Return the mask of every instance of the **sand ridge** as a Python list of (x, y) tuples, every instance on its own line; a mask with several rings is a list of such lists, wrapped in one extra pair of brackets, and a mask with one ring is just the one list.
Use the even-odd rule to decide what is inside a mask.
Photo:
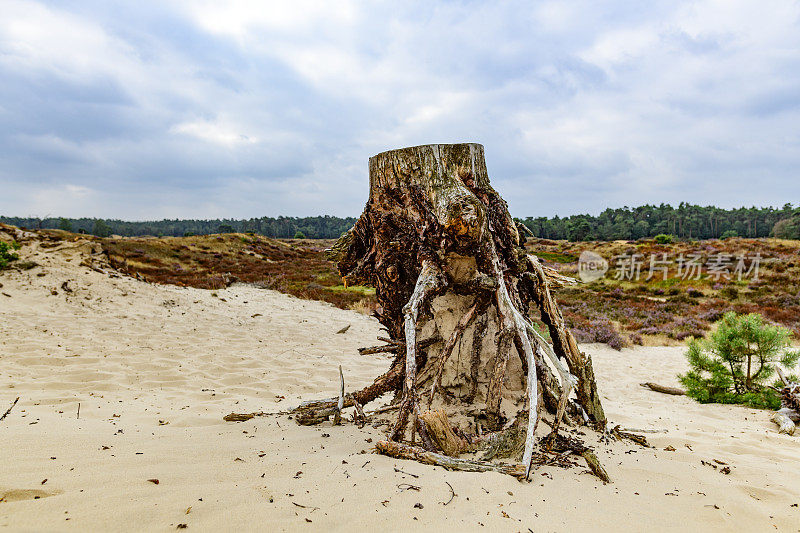
[[(280, 411), (305, 400), (336, 395), (339, 363), (344, 368), (348, 389), (366, 385), (390, 364), (386, 355), (359, 356), (357, 347), (374, 344), (380, 325), (364, 315), (240, 284), (216, 292), (148, 284), (79, 266), (89, 251), (82, 243), (65, 243), (47, 251), (33, 241), (22, 249), (24, 257), (41, 265), (30, 270), (2, 273), (0, 303), (0, 411), (20, 395), (20, 402), (0, 426), (0, 526), (15, 530), (80, 530), (169, 531), (185, 523), (191, 530), (441, 530), (562, 531), (566, 530), (667, 531), (697, 530), (800, 531), (800, 440), (777, 433), (766, 412), (730, 406), (700, 405), (687, 398), (664, 396), (638, 387), (644, 380), (676, 385), (675, 374), (684, 369), (683, 347), (649, 347), (614, 351), (601, 344), (582, 346), (592, 355), (605, 408), (613, 424), (668, 431), (647, 435), (656, 448), (646, 449), (627, 443), (598, 444), (598, 453), (614, 482), (605, 486), (583, 468), (542, 467), (529, 485), (499, 474), (466, 474), (395, 460), (370, 453), (372, 442), (383, 437), (385, 428), (342, 426), (299, 427), (285, 416), (256, 418), (243, 424), (222, 421), (227, 412)], [(725, 475), (714, 459), (729, 464), (732, 473)], [(450, 483), (456, 495), (447, 506)], [(349, 323), (346, 334), (335, 333)]]

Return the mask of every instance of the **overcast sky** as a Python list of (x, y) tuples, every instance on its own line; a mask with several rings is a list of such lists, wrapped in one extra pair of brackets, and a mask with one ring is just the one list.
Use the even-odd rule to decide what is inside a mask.
[(597, 213), (606, 207), (680, 201), (724, 206), (797, 204), (800, 199), (800, 4), (796, 1), (693, 1), (417, 2), (205, 2), (45, 2), (0, 0), (0, 215), (87, 216), (129, 219), (331, 215), (358, 216), (367, 197), (367, 159), (382, 150), (427, 143), (482, 142), (492, 183), (509, 202), (515, 217)]

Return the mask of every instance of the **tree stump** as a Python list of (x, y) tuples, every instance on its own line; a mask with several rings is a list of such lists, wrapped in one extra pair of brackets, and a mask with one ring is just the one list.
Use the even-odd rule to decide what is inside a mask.
[[(352, 228), (328, 252), (348, 284), (374, 285), (379, 306), (375, 316), (388, 332), (390, 344), (400, 347), (389, 371), (368, 387), (351, 395), (361, 406), (387, 392), (393, 392), (400, 408), (389, 438), (395, 442), (418, 436), (428, 451), (439, 451), (420, 415), (422, 409), (443, 410), (456, 432), (469, 438), (501, 430), (521, 416), (526, 421), (524, 462), (529, 469), (535, 428), (542, 408), (555, 413), (554, 433), (565, 412), (571, 390), (576, 390), (576, 411), (582, 411), (583, 419), (599, 427), (606, 425), (590, 358), (580, 352), (551, 294), (550, 287), (567, 281), (524, 251), (524, 237), (509, 212), (506, 203), (490, 185), (481, 144), (442, 144), (412, 147), (381, 153), (369, 159), (370, 196), (363, 213)], [(330, 400), (306, 404), (297, 409), (300, 417), (312, 417), (331, 407)], [(552, 346), (540, 335), (528, 316), (537, 311), (548, 328)]]

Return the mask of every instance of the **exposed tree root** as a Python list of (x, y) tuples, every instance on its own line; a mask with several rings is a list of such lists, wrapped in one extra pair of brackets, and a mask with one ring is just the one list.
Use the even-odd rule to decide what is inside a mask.
[(439, 268), (430, 260), (425, 260), (413, 293), (404, 309), (405, 321), (405, 337), (406, 347), (405, 370), (403, 396), (397, 422), (390, 436), (391, 440), (397, 441), (401, 439), (409, 416), (413, 418), (412, 427), (417, 429), (427, 449), (434, 448), (424, 424), (419, 421), (419, 408), (416, 387), (416, 376), (417, 372), (416, 359), (416, 330), (420, 309), (425, 300), (431, 297), (433, 293), (442, 288), (446, 283)]
[(425, 464), (441, 466), (451, 470), (471, 472), (487, 472), (492, 471), (510, 475), (522, 480), (526, 476), (525, 469), (520, 465), (507, 465), (478, 461), (458, 459), (441, 454), (425, 450), (419, 447), (382, 439), (376, 443), (376, 449), (380, 454), (399, 459), (413, 460)]

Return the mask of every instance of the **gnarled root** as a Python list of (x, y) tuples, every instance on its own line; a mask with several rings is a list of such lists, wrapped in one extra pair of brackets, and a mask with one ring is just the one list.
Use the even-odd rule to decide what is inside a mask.
[[(514, 304), (508, 291), (496, 249), (492, 242), (492, 264), (494, 273), (498, 280), (498, 288), (496, 294), (498, 312), (504, 330), (513, 331), (518, 341), (522, 346), (527, 364), (527, 378), (529, 413), (525, 450), (523, 460), (526, 470), (526, 479), (530, 472), (534, 441), (534, 436), (539, 417), (539, 403), (538, 380), (533, 348), (527, 333), (526, 320)], [(504, 375), (505, 367), (503, 363), (502, 371)], [(489, 411), (487, 403), (487, 412)], [(486, 397), (494, 399), (490, 396)]]
[(397, 441), (401, 439), (410, 415), (413, 419), (412, 428), (418, 430), (424, 445), (429, 448), (433, 448), (433, 444), (428, 434), (424, 421), (419, 421), (419, 408), (416, 387), (416, 327), (420, 310), (424, 302), (436, 292), (445, 286), (446, 282), (440, 270), (433, 261), (426, 259), (422, 265), (422, 270), (417, 280), (414, 291), (404, 309), (404, 325), (406, 346), (405, 373), (403, 396), (397, 422), (390, 435), (390, 440)]
[(568, 399), (570, 392), (574, 389), (577, 384), (577, 378), (570, 373), (564, 366), (556, 355), (552, 348), (533, 326), (530, 322), (526, 320), (526, 330), (527, 334), (536, 339), (537, 350), (539, 354), (543, 353), (549, 358), (559, 375), (561, 380), (561, 392), (557, 406), (556, 415), (552, 429), (552, 433), (557, 433), (559, 425), (565, 414)]
[(528, 263), (534, 274), (536, 280), (534, 296), (541, 311), (542, 319), (548, 327), (553, 341), (554, 356), (562, 356), (567, 362), (570, 372), (578, 379), (575, 389), (578, 402), (599, 429), (605, 428), (606, 418), (600, 400), (595, 380), (591, 359), (580, 351), (572, 334), (566, 327), (562, 316), (549, 289), (548, 279), (540, 262), (535, 256), (527, 255)]
[(509, 465), (497, 464), (479, 461), (470, 461), (451, 457), (441, 454), (427, 451), (419, 447), (386, 440), (376, 442), (376, 449), (380, 454), (395, 458), (413, 460), (425, 464), (440, 466), (453, 470), (472, 472), (486, 472), (493, 471), (511, 475), (519, 479), (525, 478), (525, 470), (519, 465)]
[[(342, 408), (354, 406), (356, 402), (362, 406), (374, 400), (387, 392), (397, 390), (402, 378), (403, 365), (401, 361), (396, 361), (386, 373), (378, 377), (372, 384), (357, 392), (345, 395)], [(336, 412), (339, 402), (339, 398), (329, 398), (329, 399), (306, 401), (292, 411), (298, 424), (303, 425), (315, 425), (327, 420)]]

